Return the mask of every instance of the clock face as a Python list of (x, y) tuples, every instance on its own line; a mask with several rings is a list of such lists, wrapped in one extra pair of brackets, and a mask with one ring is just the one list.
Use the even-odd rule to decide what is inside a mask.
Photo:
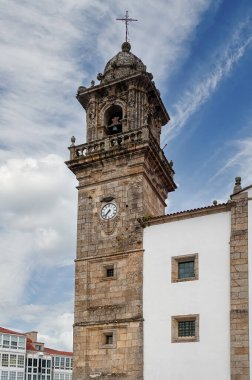
[(117, 206), (113, 203), (107, 203), (106, 205), (102, 207), (101, 212), (101, 217), (106, 220), (112, 219), (112, 218), (116, 216), (117, 212)]

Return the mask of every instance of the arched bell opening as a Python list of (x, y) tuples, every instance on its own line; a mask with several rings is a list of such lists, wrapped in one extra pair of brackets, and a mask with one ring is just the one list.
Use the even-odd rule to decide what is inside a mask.
[(106, 129), (106, 131), (108, 135), (112, 135), (117, 134), (122, 132), (122, 121), (123, 113), (122, 108), (118, 105), (112, 105), (105, 113), (104, 118), (104, 122)]

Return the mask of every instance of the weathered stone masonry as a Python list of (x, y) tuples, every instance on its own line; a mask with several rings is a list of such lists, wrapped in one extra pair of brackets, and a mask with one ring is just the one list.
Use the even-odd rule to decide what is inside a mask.
[(240, 192), (232, 196), (232, 200), (234, 204), (231, 211), (231, 228), (230, 251), (230, 264), (231, 298), (230, 324), (231, 338), (231, 380), (250, 380), (249, 367), (249, 318), (248, 273), (248, 192)]
[[(70, 149), (70, 160), (66, 163), (79, 182), (78, 193), (77, 255), (76, 260), (75, 293), (74, 354), (74, 380), (82, 380), (94, 378), (107, 379), (143, 380), (143, 230), (138, 221), (140, 218), (164, 214), (167, 193), (175, 189), (172, 164), (167, 161), (160, 147), (160, 130), (169, 118), (150, 74), (146, 72), (146, 68), (141, 61), (130, 52), (130, 44), (124, 43), (120, 52), (106, 64), (104, 74), (98, 74), (99, 85), (88, 88), (79, 87), (77, 98), (87, 113), (87, 143), (76, 146), (74, 138)], [(101, 208), (110, 202), (117, 206), (117, 213), (112, 219), (104, 220), (101, 216)], [(114, 273), (112, 277), (106, 277), (106, 268), (113, 268)]]

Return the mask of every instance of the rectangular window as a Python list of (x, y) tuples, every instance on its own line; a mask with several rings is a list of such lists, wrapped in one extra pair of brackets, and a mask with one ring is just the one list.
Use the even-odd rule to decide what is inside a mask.
[(102, 274), (103, 276), (103, 280), (115, 280), (117, 277), (117, 263), (108, 263), (104, 265), (103, 266), (103, 270)]
[(1, 380), (8, 380), (8, 371), (2, 371), (1, 376)]
[(13, 349), (17, 349), (18, 341), (18, 337), (14, 335), (12, 335), (11, 338), (11, 348)]
[(195, 264), (194, 259), (190, 261), (180, 262), (178, 262), (178, 277), (179, 279), (190, 278), (195, 277), (194, 264)]
[(4, 334), (3, 337), (3, 347), (5, 348), (9, 348), (10, 344), (10, 335)]
[(71, 359), (71, 370), (73, 366), (73, 359)]
[(19, 368), (23, 368), (24, 366), (24, 356), (22, 355), (18, 355), (18, 366)]
[(17, 356), (13, 354), (10, 354), (10, 367), (16, 367), (17, 366), (17, 362), (16, 364), (17, 360)]
[(194, 337), (195, 335), (195, 320), (191, 320), (187, 321), (187, 320), (185, 321), (179, 321), (178, 324), (178, 337)]
[(30, 366), (31, 368), (32, 364), (32, 358), (28, 358), (28, 366)]
[(69, 369), (70, 367), (70, 358), (66, 358), (66, 369)]
[(25, 349), (25, 337), (19, 337), (18, 342), (18, 348), (21, 349)]
[(16, 372), (11, 371), (9, 374), (9, 380), (16, 380)]
[(109, 277), (114, 277), (114, 267), (110, 267), (106, 268), (106, 276)]
[(108, 333), (106, 334), (105, 335), (105, 344), (108, 345), (112, 345), (113, 343), (113, 333)]
[(55, 357), (55, 368), (59, 368), (60, 358), (59, 357)]
[(0, 334), (0, 348), (2, 346), (2, 342), (3, 336), (4, 335)]
[(60, 368), (63, 369), (64, 369), (65, 363), (65, 359), (66, 358), (62, 357), (60, 359)]
[(197, 314), (193, 315), (188, 315), (172, 316), (171, 322), (172, 328), (172, 343), (198, 342), (199, 340), (199, 316), (200, 315)]
[(9, 363), (9, 355), (7, 354), (2, 354), (2, 366), (7, 367), (8, 367)]
[(179, 256), (175, 256), (171, 258), (172, 262), (171, 263), (172, 268), (171, 279), (172, 282), (178, 282), (187, 281), (198, 280), (199, 276), (199, 274), (198, 253), (194, 254), (184, 255)]
[(50, 368), (51, 368), (51, 360), (47, 360), (47, 367)]
[(24, 377), (22, 372), (17, 372), (17, 380), (23, 380), (23, 376)]

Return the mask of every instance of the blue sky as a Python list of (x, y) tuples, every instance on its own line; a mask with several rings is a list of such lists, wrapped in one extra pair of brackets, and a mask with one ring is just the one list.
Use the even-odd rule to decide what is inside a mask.
[(75, 179), (63, 163), (68, 159), (68, 145), (73, 134), (79, 143), (85, 142), (85, 114), (74, 96), (79, 85), (88, 86), (98, 72), (102, 72), (107, 61), (119, 51), (124, 38), (124, 25), (114, 19), (124, 15), (126, 8), (131, 16), (139, 20), (130, 26), (130, 39), (132, 50), (147, 66), (147, 70), (153, 73), (155, 82), (171, 117), (169, 124), (163, 129), (162, 142), (167, 158), (173, 160), (178, 190), (169, 196), (168, 212), (209, 205), (215, 199), (220, 202), (227, 201), (234, 185), (234, 177), (240, 175), (244, 186), (252, 183), (252, 13), (251, 0), (140, 0), (136, 1), (63, 0), (36, 2), (32, 0), (3, 0), (1, 4), (0, 118), (1, 128), (0, 157), (0, 239), (1, 243), (0, 310), (0, 325), (21, 331), (38, 330), (51, 347), (71, 349), (73, 314), (73, 294), (77, 196)]

